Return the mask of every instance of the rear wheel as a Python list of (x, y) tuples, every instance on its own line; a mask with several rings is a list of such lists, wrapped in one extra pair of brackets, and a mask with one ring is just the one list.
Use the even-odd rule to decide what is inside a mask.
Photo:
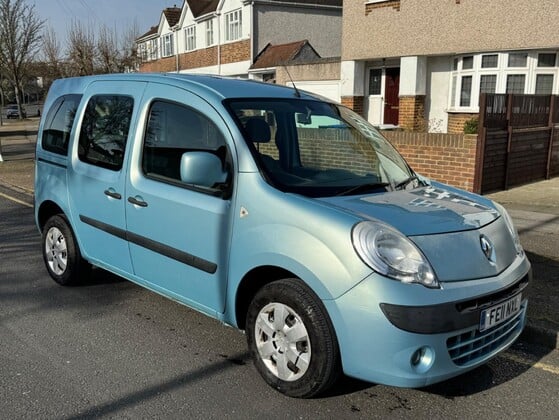
[(83, 281), (89, 273), (90, 265), (83, 259), (71, 228), (66, 218), (61, 215), (55, 215), (48, 219), (43, 229), (42, 240), (43, 257), (49, 275), (58, 283), (66, 286), (75, 285)]
[(257, 369), (268, 384), (288, 396), (306, 398), (315, 396), (327, 390), (337, 379), (341, 371), (340, 366), (338, 344), (330, 320), (322, 303), (310, 289), (297, 279), (285, 279), (268, 284), (257, 293), (250, 306), (247, 316), (247, 341)]

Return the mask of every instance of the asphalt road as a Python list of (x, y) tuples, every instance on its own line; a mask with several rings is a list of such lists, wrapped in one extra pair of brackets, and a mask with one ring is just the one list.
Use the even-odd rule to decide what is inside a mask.
[(376, 418), (441, 418), (480, 419), (503, 418), (556, 419), (559, 408), (559, 353), (520, 343), (486, 365), (452, 380), (422, 390), (410, 390), (370, 384), (346, 378), (341, 381), (330, 395), (315, 400), (298, 400), (285, 397), (265, 385), (258, 375), (247, 355), (244, 335), (207, 317), (98, 269), (92, 282), (82, 287), (63, 288), (51, 281), (44, 268), (40, 252), (39, 235), (33, 223), (32, 209), (21, 198), (20, 203), (6, 199), (5, 192), (0, 191), (0, 419), (49, 418), (64, 419), (97, 417), (112, 418), (274, 418), (331, 419)]

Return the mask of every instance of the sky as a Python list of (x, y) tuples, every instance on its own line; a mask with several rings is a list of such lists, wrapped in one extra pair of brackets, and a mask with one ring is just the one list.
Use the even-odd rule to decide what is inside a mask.
[(126, 30), (136, 21), (141, 35), (149, 30), (151, 26), (158, 24), (163, 8), (175, 6), (181, 7), (183, 0), (26, 0), (28, 4), (34, 4), (36, 12), (40, 19), (45, 20), (45, 27), (49, 26), (53, 28), (61, 45), (66, 45), (67, 32), (73, 20), (78, 21), (87, 27), (97, 28), (104, 24), (111, 29)]

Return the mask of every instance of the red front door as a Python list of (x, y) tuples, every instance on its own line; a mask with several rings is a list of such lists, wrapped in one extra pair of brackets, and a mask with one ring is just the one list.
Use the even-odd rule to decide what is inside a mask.
[(398, 125), (399, 111), (399, 88), (400, 68), (386, 68), (385, 73), (384, 118), (383, 124), (391, 124)]

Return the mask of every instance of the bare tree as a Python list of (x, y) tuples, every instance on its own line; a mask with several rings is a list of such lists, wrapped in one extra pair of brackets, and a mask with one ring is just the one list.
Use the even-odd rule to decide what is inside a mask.
[(48, 27), (43, 34), (43, 41), (42, 48), (44, 64), (42, 68), (45, 74), (40, 75), (46, 79), (44, 82), (49, 87), (52, 81), (58, 78), (64, 77), (65, 73), (62, 63), (62, 49), (57, 37), (56, 33), (52, 27)]
[(123, 71), (129, 71), (127, 72), (137, 71), (140, 63), (140, 58), (138, 54), (136, 40), (140, 35), (139, 25), (135, 19), (132, 24), (121, 34), (121, 56)]
[(35, 11), (35, 6), (26, 4), (24, 0), (0, 0), (0, 69), (11, 83), (14, 89), (16, 101), (19, 109), (19, 117), (22, 118), (23, 114), (21, 105), (22, 101), (22, 84), (27, 75), (28, 66), (31, 60), (41, 43), (41, 33), (44, 22), (39, 19)]
[(96, 69), (96, 44), (94, 30), (90, 27), (85, 28), (77, 21), (73, 21), (68, 32), (68, 60), (72, 68), (72, 74), (81, 76), (94, 74)]
[(97, 50), (99, 59), (100, 69), (99, 69), (101, 73), (112, 73), (121, 71), (121, 55), (119, 50), (116, 30), (110, 30), (107, 26), (103, 25), (100, 30), (97, 45)]

